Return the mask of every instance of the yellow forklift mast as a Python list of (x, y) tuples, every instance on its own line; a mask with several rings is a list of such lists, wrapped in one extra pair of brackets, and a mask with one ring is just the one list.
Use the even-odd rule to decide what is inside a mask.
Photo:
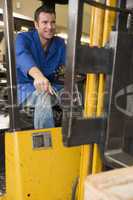
[[(0, 200), (76, 200), (84, 200), (84, 180), (87, 175), (91, 173), (96, 173), (103, 170), (103, 165), (108, 165), (112, 167), (133, 165), (133, 158), (125, 148), (125, 142), (123, 146), (123, 141), (127, 132), (129, 133), (127, 140), (131, 137), (132, 120), (130, 120), (131, 100), (129, 102), (126, 114), (119, 106), (119, 99), (126, 90), (119, 90), (127, 84), (126, 92), (130, 92), (132, 88), (131, 84), (132, 78), (132, 53), (133, 47), (132, 24), (132, 10), (126, 7), (126, 1), (107, 0), (105, 5), (100, 1), (84, 0), (69, 0), (68, 5), (69, 14), (68, 12), (69, 23), (68, 30), (67, 53), (64, 87), (66, 92), (71, 98), (66, 97), (65, 108), (63, 112), (62, 128), (57, 128), (38, 130), (19, 130), (22, 125), (19, 119), (20, 114), (17, 104), (16, 81), (16, 76), (13, 33), (12, 0), (3, 0), (3, 13), (5, 29), (7, 65), (8, 91), (10, 122), (10, 129), (4, 133), (5, 139), (5, 180), (1, 180), (1, 184), (5, 184), (5, 188), (0, 197)], [(82, 33), (82, 19), (84, 2), (92, 6), (91, 14), (90, 45), (83, 45), (80, 41)], [(79, 103), (75, 105), (74, 98), (77, 72), (79, 74), (86, 74), (85, 95), (85, 99), (84, 106)], [(113, 25), (116, 31), (112, 35), (112, 39), (109, 41), (109, 35)], [(129, 14), (131, 17), (128, 29), (126, 25)], [(67, 1), (56, 1), (62, 4), (67, 3)], [(125, 69), (125, 64), (128, 64), (128, 70)], [(119, 79), (119, 84), (116, 83)]]

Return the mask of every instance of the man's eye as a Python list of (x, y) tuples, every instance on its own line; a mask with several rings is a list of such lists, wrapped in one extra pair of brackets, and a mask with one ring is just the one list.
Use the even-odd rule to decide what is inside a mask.
[[(50, 22), (47, 21), (43, 21), (42, 24), (46, 25)], [(52, 25), (56, 25), (54, 24), (57, 22), (53, 21), (49, 23)]]
[(43, 21), (43, 24), (47, 24), (48, 22), (47, 21)]

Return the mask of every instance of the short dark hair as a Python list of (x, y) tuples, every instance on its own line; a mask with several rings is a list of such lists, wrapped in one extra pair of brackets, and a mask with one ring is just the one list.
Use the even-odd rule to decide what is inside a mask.
[(45, 4), (41, 6), (35, 10), (34, 16), (34, 20), (37, 21), (38, 21), (39, 16), (41, 12), (43, 12), (47, 13), (56, 14), (55, 11), (55, 4)]

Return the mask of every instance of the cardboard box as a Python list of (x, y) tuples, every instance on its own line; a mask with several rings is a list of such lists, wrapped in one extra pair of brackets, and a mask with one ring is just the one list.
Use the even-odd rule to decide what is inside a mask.
[(87, 177), (85, 181), (84, 200), (133, 200), (133, 167), (127, 167), (127, 168), (112, 170), (107, 172), (103, 172), (95, 175), (91, 175)]

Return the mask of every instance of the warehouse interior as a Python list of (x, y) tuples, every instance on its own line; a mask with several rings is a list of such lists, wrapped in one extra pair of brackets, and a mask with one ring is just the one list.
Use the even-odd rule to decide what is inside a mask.
[[(0, 200), (111, 200), (129, 200), (133, 199), (133, 194), (132, 190), (133, 182), (133, 136), (132, 132), (133, 128), (133, 55), (133, 0), (39, 0), (0, 0)], [(56, 72), (56, 77), (64, 86), (65, 95), (63, 101), (64, 108), (54, 104), (53, 109), (55, 123), (55, 127), (51, 128), (35, 129), (33, 123), (33, 115), (34, 109), (22, 110), (17, 99), (16, 67), (15, 46), (16, 37), (19, 33), (28, 32), (32, 30), (34, 26), (34, 18), (33, 14), (36, 9), (44, 3), (55, 3), (56, 17), (56, 31), (55, 35), (64, 39), (66, 47), (66, 51), (65, 70)]]

